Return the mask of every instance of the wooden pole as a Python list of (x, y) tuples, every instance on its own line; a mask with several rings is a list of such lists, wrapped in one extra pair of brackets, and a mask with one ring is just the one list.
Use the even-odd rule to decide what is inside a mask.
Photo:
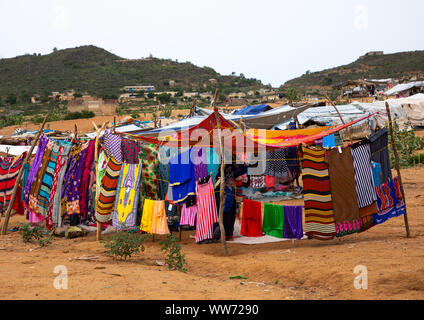
[(23, 162), (18, 174), (12, 193), (12, 196), (9, 203), (6, 213), (5, 220), (2, 227), (2, 235), (5, 235), (7, 231), (9, 221), (12, 208), (17, 194), (17, 190), (24, 171), (24, 166), (29, 160), (35, 147), (35, 146), (40, 138), (50, 112), (48, 112), (45, 117), (43, 122), (37, 134), (36, 138), (32, 143), (31, 147)]
[(389, 109), (389, 104), (386, 102), (385, 104), (388, 117), (389, 126), (389, 130), (391, 138), (392, 144), (392, 149), (394, 154), (395, 160), (395, 165), (398, 176), (400, 188), (405, 204), (405, 210), (404, 219), (407, 237), (408, 239), (410, 236), (410, 231), (407, 213), (406, 206), (406, 199), (403, 186), (400, 168), (398, 151), (395, 143), (393, 129), (392, 121), (390, 107)]
[[(335, 109), (338, 114), (339, 117), (343, 125), (345, 122), (340, 113), (334, 102), (330, 99), (326, 93), (324, 93), (324, 95), (329, 102)], [(350, 127), (348, 127), (347, 130), (349, 137), (350, 142), (353, 143), (353, 141), (351, 133)]]
[(218, 89), (216, 89), (213, 106), (217, 122), (218, 130), (219, 142), (221, 157), (221, 170), (220, 197), (219, 218), (219, 222), (222, 247), (223, 245), (225, 255), (227, 256), (229, 255), (226, 240), (223, 215), (224, 215), (224, 202), (225, 180), (225, 166), (224, 159), (225, 161), (224, 152), (224, 144), (222, 135), (221, 120), (216, 105), (218, 94)]
[(195, 107), (197, 103), (197, 99), (196, 97), (193, 101), (192, 106), (191, 104), (190, 110), (189, 117), (193, 117), (194, 115), (194, 107)]

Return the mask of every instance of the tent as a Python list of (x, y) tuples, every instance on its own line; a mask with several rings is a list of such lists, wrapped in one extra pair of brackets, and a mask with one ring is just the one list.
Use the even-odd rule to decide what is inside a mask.
[(397, 85), (390, 89), (385, 92), (384, 95), (389, 96), (396, 95), (411, 89), (415, 88), (424, 87), (424, 81), (414, 81), (416, 82), (411, 82)]

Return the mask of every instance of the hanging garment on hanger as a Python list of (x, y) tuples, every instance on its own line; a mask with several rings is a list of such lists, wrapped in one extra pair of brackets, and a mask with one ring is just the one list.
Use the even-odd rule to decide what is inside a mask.
[(309, 237), (321, 240), (329, 240), (335, 237), (336, 233), (332, 197), (330, 187), (330, 180), (328, 172), (328, 165), (325, 161), (325, 151), (323, 148), (303, 147), (302, 176), (304, 192), (305, 222), (305, 232)]
[(209, 239), (213, 239), (213, 226), (218, 220), (217, 210), (214, 189), (213, 184), (213, 180), (209, 179), (209, 183), (201, 185), (197, 181), (196, 184), (197, 210), (196, 234), (195, 239), (196, 243)]
[(168, 226), (166, 213), (165, 210), (165, 201), (157, 200), (154, 204), (153, 212), (152, 216), (151, 233), (153, 234), (162, 235), (166, 235), (170, 233)]
[(197, 214), (197, 206), (186, 207), (186, 203), (182, 204), (181, 213), (180, 225), (185, 226), (189, 226), (194, 227)]
[(172, 186), (172, 191), (173, 193), (172, 198), (174, 203), (181, 203), (185, 201), (188, 196), (195, 194), (195, 187), (194, 168), (193, 163), (191, 160), (191, 149), (181, 153), (175, 157), (171, 159), (170, 170), (170, 186)]
[(140, 229), (142, 231), (152, 234), (152, 224), (153, 214), (155, 207), (155, 200), (145, 199), (144, 202), (142, 214)]

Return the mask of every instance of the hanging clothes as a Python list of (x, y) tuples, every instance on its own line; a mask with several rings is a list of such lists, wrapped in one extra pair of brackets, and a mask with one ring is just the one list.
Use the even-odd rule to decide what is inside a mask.
[(165, 200), (168, 192), (169, 184), (169, 178), (170, 166), (169, 162), (171, 157), (171, 148), (165, 147), (160, 147), (159, 156), (159, 161), (157, 170), (158, 176), (158, 195), (160, 200)]
[(167, 222), (167, 219), (165, 209), (165, 201), (155, 201), (153, 210), (151, 228), (151, 233), (153, 234), (162, 235), (166, 235), (170, 233)]
[(127, 139), (121, 139), (122, 162), (129, 164), (138, 164), (139, 162), (139, 154), (142, 150), (142, 147), (140, 142), (135, 141)]
[(261, 214), (262, 207), (260, 202), (254, 201), (247, 199), (243, 199), (243, 209), (241, 229), (241, 235), (248, 237), (259, 237), (263, 236), (262, 225), (262, 212)]
[(185, 201), (188, 196), (196, 194), (195, 193), (194, 165), (191, 159), (191, 149), (181, 153), (175, 157), (171, 159), (170, 168), (170, 185), (172, 188), (172, 199), (174, 203), (181, 203)]
[(303, 213), (303, 206), (284, 206), (284, 232), (283, 234), (285, 239), (297, 239), (299, 240), (303, 238), (303, 225), (302, 221)]
[(381, 186), (383, 178), (382, 175), (382, 171), (381, 166), (379, 163), (372, 161), (371, 164), (373, 179), (374, 183), (374, 187), (377, 188), (380, 184)]
[(191, 151), (191, 158), (193, 162), (194, 168), (194, 175), (195, 181), (197, 181), (204, 178), (208, 176), (207, 162), (206, 157), (206, 151), (204, 148), (198, 147), (193, 147)]
[(336, 232), (332, 198), (330, 186), (330, 181), (328, 169), (328, 165), (325, 161), (325, 151), (323, 148), (303, 147), (302, 174), (304, 193), (305, 221), (305, 232), (309, 237), (321, 240), (330, 240), (336, 236)]
[(219, 168), (221, 163), (221, 157), (220, 155), (215, 148), (205, 148), (206, 152), (207, 169), (208, 175), (212, 174), (213, 181), (213, 185), (215, 185), (217, 180), (216, 178), (219, 172)]
[(406, 207), (405, 203), (401, 190), (400, 186), (399, 177), (398, 176), (393, 179), (393, 186), (395, 190), (396, 204), (396, 216), (398, 216), (402, 215), (406, 213)]
[(359, 208), (363, 208), (368, 206), (372, 204), (377, 200), (377, 196), (375, 190), (371, 162), (371, 158), (370, 143), (366, 139), (351, 146), (356, 186), (356, 191), (358, 200), (358, 204)]
[(384, 128), (369, 137), (370, 142), (371, 160), (380, 164), (382, 171), (382, 179), (381, 183), (384, 183), (391, 179), (392, 179), (392, 175), (391, 168), (389, 153), (388, 144), (388, 132), (387, 128)]
[(284, 180), (284, 182), (290, 182), (294, 180), (291, 174), (286, 161), (287, 155), (287, 151), (284, 147), (284, 149), (277, 149), (266, 152), (266, 164), (265, 175), (276, 177), (278, 177)]
[(271, 204), (269, 203), (265, 203), (264, 206), (263, 228), (263, 232), (267, 235), (279, 238), (284, 238), (284, 207), (280, 205)]
[(140, 189), (140, 210), (143, 211), (144, 199), (157, 200), (159, 199), (158, 186), (158, 182), (157, 171), (159, 163), (159, 146), (152, 144), (142, 144), (142, 150), (139, 155), (141, 165), (142, 175)]
[(196, 232), (195, 239), (196, 243), (209, 239), (213, 239), (213, 226), (218, 220), (217, 210), (214, 189), (213, 184), (213, 180), (210, 178), (208, 182), (204, 184), (200, 184), (197, 180), (195, 189), (197, 200), (197, 207), (198, 211), (197, 215)]
[(102, 137), (102, 141), (104, 141), (103, 145), (105, 150), (108, 154), (108, 157), (113, 157), (118, 163), (122, 163), (122, 153), (121, 144), (122, 140), (121, 136), (117, 135), (111, 133), (110, 130), (106, 130), (103, 136)]
[(376, 188), (377, 198), (377, 203), (379, 212), (372, 216), (373, 220), (376, 225), (381, 224), (385, 222), (396, 215), (396, 191), (393, 185), (392, 179)]
[[(26, 156), (26, 151), (18, 157), (6, 159), (4, 158), (0, 158), (0, 212), (4, 212), (6, 211), (12, 196), (13, 189), (18, 176), (20, 170), (23, 164), (24, 159)], [(20, 200), (20, 193), (18, 197), (14, 198)], [(14, 203), (15, 206), (16, 199)]]
[(139, 189), (141, 174), (141, 165), (124, 163), (122, 164), (117, 187), (114, 210), (112, 218), (112, 225), (117, 229), (132, 229), (136, 227), (139, 195)]
[(94, 161), (95, 153), (96, 140), (94, 139), (89, 142), (86, 153), (82, 170), (81, 177), (81, 184), (79, 198), (80, 216), (85, 220), (87, 217), (87, 204), (88, 200), (89, 184), (92, 170)]
[(330, 134), (330, 135), (323, 137), (323, 147), (326, 148), (332, 148), (336, 146), (335, 138), (334, 134)]
[(169, 227), (174, 229), (178, 229), (180, 226), (179, 220), (178, 211), (176, 206), (170, 202), (166, 200), (165, 203), (165, 210), (167, 218), (167, 222)]
[(97, 202), (96, 213), (96, 220), (101, 223), (105, 223), (109, 222), (112, 218), (119, 177), (122, 164), (117, 162), (114, 158), (109, 158), (105, 174), (102, 180), (101, 185), (99, 197)]
[(197, 214), (197, 206), (186, 207), (186, 203), (183, 203), (181, 210), (181, 214), (180, 225), (185, 226), (189, 226), (194, 227)]
[(261, 175), (263, 176), (250, 176), (250, 187), (256, 189), (261, 189), (266, 187), (265, 176)]
[(341, 237), (353, 233), (359, 232), (361, 224), (358, 199), (356, 191), (355, 176), (352, 153), (350, 147), (333, 149), (328, 152), (328, 157), (329, 173), (333, 206), (337, 237)]
[(97, 168), (96, 187), (96, 199), (99, 196), (101, 187), (101, 182), (106, 172), (108, 161), (109, 160), (106, 156), (105, 152), (103, 151), (101, 151), (98, 157)]
[(155, 200), (145, 199), (144, 202), (140, 227), (140, 230), (149, 233), (147, 234), (152, 234), (152, 223), (153, 215), (155, 208)]

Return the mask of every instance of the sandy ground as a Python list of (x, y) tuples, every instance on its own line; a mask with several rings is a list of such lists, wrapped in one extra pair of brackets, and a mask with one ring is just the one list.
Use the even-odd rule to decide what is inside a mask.
[[(406, 238), (403, 216), (392, 220), (363, 233), (325, 242), (307, 240), (248, 246), (228, 243), (230, 256), (224, 256), (221, 244), (196, 245), (191, 237), (194, 233), (190, 231), (183, 232), (182, 248), (188, 263), (188, 272), (169, 271), (164, 267), (155, 265), (156, 260), (165, 261), (159, 246), (160, 236), (145, 243), (146, 250), (127, 261), (116, 260), (106, 255), (102, 244), (95, 241), (95, 235), (91, 234), (83, 238), (68, 240), (56, 237), (47, 247), (37, 249), (36, 245), (24, 244), (17, 232), (0, 237), (0, 299), (158, 299), (162, 300), (185, 299), (216, 299), (221, 300), (244, 299), (275, 300), (308, 299), (424, 299), (424, 217), (421, 212), (424, 205), (424, 167), (407, 169), (402, 171), (405, 187), (411, 238)], [(362, 264), (368, 268), (368, 290), (358, 290), (354, 288), (354, 267)], [(68, 290), (56, 290), (53, 285), (55, 277), (54, 268), (58, 265), (66, 266), (68, 273)], [(17, 225), (23, 218), (15, 215), (10, 221), (9, 229)], [(229, 276), (244, 275), (248, 280), (230, 280)], [(98, 259), (85, 261), (76, 258), (94, 256)]]

